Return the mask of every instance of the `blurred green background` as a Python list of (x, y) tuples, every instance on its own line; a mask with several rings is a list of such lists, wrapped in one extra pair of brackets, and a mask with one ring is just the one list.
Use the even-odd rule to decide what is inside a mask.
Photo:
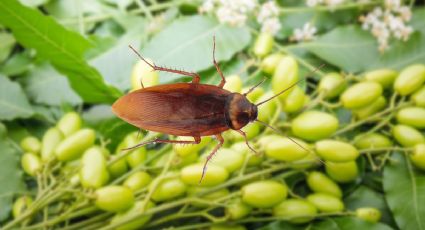
[[(303, 1), (287, 0), (271, 1), (249, 0), (162, 1), (157, 0), (1, 0), (0, 8), (0, 225), (6, 229), (254, 229), (424, 229), (425, 217), (424, 199), (425, 177), (422, 171), (425, 167), (424, 129), (425, 125), (425, 10), (423, 1), (381, 0), (309, 0)], [(191, 77), (153, 71), (128, 48), (129, 44), (156, 65), (199, 73), (203, 84), (219, 84), (220, 78), (213, 64), (212, 56), (214, 35), (216, 40), (216, 58), (227, 79), (226, 90), (242, 93), (265, 78), (264, 83), (247, 97), (251, 102), (258, 102), (282, 91), (301, 79), (305, 79), (285, 94), (260, 108), (259, 119), (275, 127), (278, 133), (258, 123), (252, 123), (244, 128), (250, 142), (263, 155), (257, 156), (250, 152), (241, 136), (234, 132), (224, 132), (225, 146), (213, 159), (204, 185), (198, 185), (202, 162), (216, 144), (207, 136), (199, 146), (148, 145), (136, 151), (124, 152), (120, 150), (155, 137), (177, 138), (146, 131), (137, 134), (138, 129), (117, 118), (111, 111), (111, 104), (120, 97), (140, 87), (140, 80), (147, 86), (178, 82), (189, 82)], [(312, 151), (307, 153), (284, 135), (286, 135)], [(73, 153), (73, 157), (62, 156), (68, 151)]]

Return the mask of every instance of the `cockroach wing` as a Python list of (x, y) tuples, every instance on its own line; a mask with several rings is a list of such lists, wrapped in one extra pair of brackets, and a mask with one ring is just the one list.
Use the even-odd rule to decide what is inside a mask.
[(223, 132), (228, 129), (225, 117), (225, 108), (226, 98), (231, 92), (212, 85), (185, 83), (177, 83), (175, 84), (161, 85), (137, 90), (122, 97), (113, 104), (112, 109), (117, 116), (131, 124), (143, 129), (179, 136), (201, 136), (212, 135)]

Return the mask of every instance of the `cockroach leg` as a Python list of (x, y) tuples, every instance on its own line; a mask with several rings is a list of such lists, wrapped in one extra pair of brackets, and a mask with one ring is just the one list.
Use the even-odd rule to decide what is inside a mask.
[(152, 65), (155, 70), (161, 71), (174, 73), (192, 77), (192, 83), (194, 83), (196, 84), (200, 82), (200, 77), (197, 73), (189, 72), (181, 70), (172, 69), (158, 66), (154, 65)]
[(144, 89), (145, 88), (142, 81), (142, 77), (140, 80), (141, 87)]
[(199, 74), (193, 72), (189, 72), (181, 70), (172, 69), (159, 66), (157, 66), (154, 64), (149, 63), (146, 59), (142, 57), (140, 53), (139, 53), (130, 45), (129, 44), (130, 49), (131, 49), (135, 52), (137, 56), (147, 64), (153, 69), (157, 71), (161, 71), (174, 73), (192, 77), (192, 83), (199, 83), (200, 79), (200, 78)]
[(156, 139), (149, 141), (143, 142), (131, 147), (122, 149), (123, 151), (135, 149), (142, 146), (150, 144), (161, 143), (179, 144), (198, 144), (201, 142), (201, 138), (199, 136), (195, 136), (194, 139), (194, 141), (174, 140), (165, 140), (156, 138)]
[(204, 164), (204, 165), (201, 178), (200, 179), (199, 184), (201, 183), (204, 177), (207, 170), (207, 165), (208, 163), (217, 151), (221, 148), (224, 143), (224, 140), (220, 133), (216, 135), (216, 137), (219, 142), (217, 145), (209, 155), (207, 156), (206, 161)]
[(142, 131), (142, 129), (138, 129), (137, 138), (138, 140), (139, 138), (139, 137)]
[(254, 152), (255, 155), (260, 156), (261, 154), (255, 150), (255, 149), (251, 147), (248, 141), (248, 139), (245, 132), (241, 130), (234, 130), (236, 131), (242, 135), (244, 137), (245, 141), (246, 144), (251, 151)]
[(215, 36), (213, 36), (213, 62), (216, 68), (217, 72), (218, 72), (222, 79), (219, 85), (218, 86), (219, 88), (223, 88), (224, 84), (225, 86), (226, 81), (224, 76), (217, 62), (216, 63), (215, 54)]

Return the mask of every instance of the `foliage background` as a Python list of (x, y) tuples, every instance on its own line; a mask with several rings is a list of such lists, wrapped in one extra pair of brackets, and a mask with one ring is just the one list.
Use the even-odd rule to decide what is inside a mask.
[[(134, 128), (115, 118), (110, 112), (110, 104), (129, 89), (131, 69), (138, 58), (126, 47), (130, 43), (158, 65), (200, 72), (204, 83), (217, 83), (219, 79), (212, 65), (212, 36), (216, 35), (217, 43), (216, 56), (226, 74), (239, 73), (247, 84), (258, 81), (264, 76), (260, 73), (252, 74), (247, 67), (256, 60), (251, 55), (251, 47), (258, 32), (258, 25), (251, 23), (238, 29), (220, 23), (214, 18), (196, 13), (200, 2), (182, 0), (153, 2), (146, 5), (138, 5), (132, 0), (94, 0), (88, 1), (56, 0), (1, 0), (0, 5), (0, 218), (0, 223), (8, 219), (13, 198), (26, 190), (23, 174), (19, 168), (19, 139), (29, 134), (39, 135), (65, 112), (74, 109), (81, 111), (87, 124), (97, 129), (101, 138), (111, 138), (112, 142), (108, 147), (114, 148), (123, 135)], [(407, 42), (394, 41), (389, 50), (383, 54), (378, 52), (376, 41), (368, 32), (361, 29), (356, 18), (371, 7), (354, 4), (339, 8), (308, 8), (298, 1), (279, 0), (283, 12), (279, 18), (283, 26), (277, 37), (278, 42), (273, 49), (295, 56), (305, 72), (322, 63), (327, 63), (326, 68), (318, 72), (316, 78), (331, 70), (340, 70), (347, 73), (355, 74), (382, 67), (392, 68), (398, 70), (412, 63), (425, 63), (425, 9), (420, 2), (414, 6), (411, 24), (415, 31)], [(373, 173), (351, 187), (345, 202), (350, 209), (367, 204), (379, 207), (384, 214), (383, 223), (370, 224), (348, 217), (326, 219), (311, 226), (311, 229), (425, 229), (425, 191), (425, 175), (412, 168), (411, 164), (400, 155), (395, 154), (396, 158), (402, 162), (396, 166), (388, 165), (382, 174)], [(318, 38), (311, 42), (289, 43), (287, 39), (294, 30), (313, 18), (319, 30)], [(263, 229), (300, 229), (284, 222), (276, 222)], [(161, 73), (160, 82), (185, 81), (191, 80)]]

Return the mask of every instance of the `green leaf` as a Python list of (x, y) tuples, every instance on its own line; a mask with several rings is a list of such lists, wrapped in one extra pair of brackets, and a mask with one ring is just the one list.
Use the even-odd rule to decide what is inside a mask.
[(357, 218), (353, 217), (339, 217), (337, 218), (329, 218), (317, 224), (315, 224), (309, 229), (314, 230), (352, 230), (357, 229), (378, 230), (392, 230), (392, 228), (384, 224), (380, 223), (375, 223), (367, 222)]
[(32, 60), (30, 56), (28, 51), (24, 51), (24, 52), (14, 54), (11, 58), (10, 58), (1, 66), (0, 67), (0, 73), (1, 73), (7, 76), (12, 76), (19, 75), (26, 72), (32, 65)]
[(358, 208), (365, 207), (372, 207), (376, 208), (380, 210), (382, 214), (382, 222), (384, 222), (391, 225), (395, 225), (395, 223), (391, 213), (382, 194), (375, 191), (365, 186), (360, 186), (352, 193), (344, 199), (344, 204), (346, 205), (346, 209), (354, 211)]
[(323, 35), (313, 42), (303, 44), (298, 46), (305, 48), (324, 60), (338, 67), (347, 72), (355, 73), (380, 68), (392, 68), (398, 70), (408, 65), (415, 63), (421, 63), (425, 62), (425, 34), (413, 33), (407, 42), (399, 41), (392, 41), (389, 49), (382, 54), (378, 53), (378, 47), (375, 38), (367, 31), (362, 30), (359, 26), (346, 26), (344, 27), (338, 27), (330, 32)]
[(357, 26), (347, 26), (343, 27), (338, 27), (330, 32), (323, 35), (314, 41), (303, 45), (305, 48), (326, 61), (338, 67), (347, 72), (358, 72), (366, 69), (379, 58), (379, 54), (376, 42), (369, 32), (363, 30)]
[(417, 32), (417, 33), (412, 34), (407, 42), (399, 41), (393, 42), (389, 50), (384, 53), (376, 62), (370, 65), (369, 69), (371, 70), (379, 68), (391, 68), (399, 70), (411, 64), (421, 63), (425, 63), (425, 34), (421, 34)]
[(111, 119), (116, 118), (111, 109), (111, 106), (107, 105), (95, 105), (86, 110), (83, 114), (83, 119), (88, 125), (93, 126), (97, 126), (103, 121)]
[(93, 0), (85, 1), (78, 2), (78, 4), (73, 0), (52, 0), (43, 7), (48, 11), (48, 13), (56, 18), (64, 19), (69, 18), (77, 18), (80, 13), (83, 13), (84, 15), (97, 14), (102, 12), (102, 6), (100, 1)]
[(425, 206), (423, 205), (425, 202), (425, 174), (414, 167), (404, 154), (396, 152), (392, 156), (393, 161), (387, 164), (384, 170), (383, 184), (387, 202), (400, 229), (406, 229), (425, 230)]
[(20, 85), (16, 83), (11, 81), (4, 76), (0, 75), (0, 108), (1, 106), (0, 115), (0, 120), (12, 120), (16, 118), (27, 118), (33, 115), (33, 111)]
[(335, 114), (336, 114), (341, 125), (348, 125), (352, 120), (352, 112), (349, 110), (342, 107), (338, 107), (340, 108), (335, 109)]
[(12, 49), (15, 44), (15, 40), (13, 36), (11, 34), (4, 32), (0, 32), (0, 63), (4, 61), (9, 55)]
[(110, 106), (102, 105), (97, 105), (90, 108), (90, 109), (83, 113), (83, 118), (86, 124), (91, 127), (95, 129), (99, 132), (104, 140), (110, 141), (107, 147), (113, 152), (116, 148), (120, 141), (129, 133), (137, 130), (137, 128), (118, 118), (112, 113)]
[[(192, 16), (190, 17), (183, 17), (176, 20), (151, 39), (151, 41), (142, 48), (142, 55), (152, 60), (157, 65), (170, 67), (178, 69), (184, 69), (188, 71), (195, 72), (207, 69), (213, 65), (212, 55), (213, 45), (213, 36), (216, 35), (216, 57), (217, 61), (224, 61), (228, 60), (236, 53), (242, 50), (249, 44), (251, 37), (248, 27), (236, 28), (230, 27), (226, 25), (218, 23), (215, 19), (205, 16)], [(168, 77), (163, 81), (171, 81), (170, 74), (161, 74)], [(173, 76), (179, 76), (174, 74)]]
[(31, 71), (25, 79), (26, 86), (25, 89), (29, 96), (34, 102), (42, 104), (55, 106), (59, 106), (65, 103), (73, 105), (81, 104), (82, 102), (78, 95), (71, 89), (67, 80), (64, 76), (59, 73), (48, 64), (44, 62), (44, 64), (37, 66), (33, 69)]
[(409, 24), (416, 30), (421, 31), (422, 34), (425, 34), (425, 7), (420, 7), (422, 8), (418, 8), (414, 9), (412, 18)]
[(318, 222), (313, 222), (308, 225), (293, 225), (287, 222), (283, 221), (275, 221), (260, 229), (263, 230), (279, 230), (283, 229), (288, 230), (353, 230), (357, 229), (378, 230), (392, 230), (392, 228), (384, 224), (380, 223), (375, 223), (367, 222), (357, 218), (353, 217), (334, 217), (332, 218), (328, 218), (322, 221)]
[(134, 44), (136, 50), (139, 46), (140, 41), (145, 40), (146, 36), (144, 32), (144, 24), (139, 24), (137, 28), (123, 35), (115, 45), (105, 52), (99, 55), (89, 62), (98, 69), (107, 81), (117, 87), (122, 91), (130, 89), (131, 72), (134, 64), (138, 59), (134, 54), (128, 47), (129, 44)]
[[(283, 14), (279, 17), (282, 27), (280, 31), (276, 36), (280, 39), (284, 39), (292, 35), (293, 35), (295, 29), (303, 27), (305, 23), (310, 23), (318, 29), (319, 33), (323, 31), (329, 30), (336, 27), (340, 25), (347, 24), (351, 22), (356, 19), (357, 14), (357, 10), (339, 10), (331, 12), (320, 11), (310, 11), (295, 13)], [(302, 1), (297, 1), (297, 3), (302, 3), (295, 6), (297, 7), (305, 7)], [(287, 7), (286, 3), (283, 7)]]
[(10, 142), (7, 138), (5, 132), (6, 130), (3, 124), (0, 123), (0, 147), (1, 151), (0, 156), (0, 208), (0, 222), (3, 221), (9, 217), (13, 200), (14, 195), (25, 190), (25, 185), (23, 179), (22, 172), (19, 167), (20, 163), (19, 156), (17, 153), (16, 149), (12, 148)]
[(112, 118), (114, 119), (106, 120), (100, 123), (98, 127), (96, 127), (99, 132), (102, 133), (102, 137), (106, 140), (110, 141), (107, 146), (108, 148), (111, 152), (115, 151), (117, 147), (120, 142), (125, 136), (131, 132), (137, 131), (138, 129), (137, 128), (118, 118)]
[(378, 57), (377, 61), (370, 66), (369, 69), (383, 68), (384, 67), (386, 68), (401, 69), (411, 64), (420, 63), (425, 63), (425, 31), (424, 27), (425, 15), (425, 8), (419, 8), (421, 9), (414, 10), (412, 20), (410, 23), (416, 32), (417, 33), (412, 34), (407, 42), (399, 41), (392, 41), (390, 44), (390, 49), (385, 52), (384, 54)]
[(100, 74), (93, 68), (89, 66), (83, 58), (84, 54), (91, 46), (90, 42), (78, 34), (64, 28), (51, 18), (42, 14), (40, 11), (22, 6), (15, 0), (4, 0), (0, 2), (0, 23), (11, 29), (17, 41), (26, 47), (36, 49), (39, 56), (50, 61), (57, 70), (68, 77), (71, 85), (84, 101), (93, 103), (100, 102), (111, 103), (121, 95), (120, 91), (113, 87), (105, 84)]
[(115, 22), (120, 25), (121, 29), (125, 29), (126, 31), (130, 31), (136, 29), (134, 28), (138, 29), (138, 26), (142, 25), (143, 28), (145, 23), (146, 25), (146, 19), (138, 15), (126, 14), (121, 12), (111, 11), (111, 13)]
[[(31, 135), (41, 139), (45, 132), (55, 124), (49, 124), (46, 122), (34, 122), (34, 120), (20, 120), (22, 121), (17, 121), (7, 122), (8, 137), (11, 142), (12, 142), (14, 146), (20, 146), (20, 141), (24, 138)], [(36, 116), (38, 115), (34, 115), (34, 117)]]
[[(318, 67), (324, 64), (324, 61), (313, 54), (307, 50), (306, 49), (295, 46), (293, 47), (289, 47), (287, 50), (289, 55), (291, 55), (308, 63), (312, 66), (314, 67)], [(312, 73), (312, 70), (303, 65), (299, 65), (299, 76), (306, 77), (310, 77), (319, 81), (321, 77), (318, 73)], [(332, 72), (339, 72), (340, 70), (331, 65), (326, 65), (322, 67), (321, 66), (320, 70), (325, 73)]]
[(59, 107), (48, 106), (38, 105), (32, 105), (34, 112), (34, 119), (39, 119), (39, 120), (47, 122), (49, 125), (54, 126), (58, 120), (61, 114), (61, 109), (60, 111)]
[(295, 225), (289, 223), (284, 221), (275, 221), (259, 229), (260, 230), (282, 230), (280, 229), (289, 230), (301, 230), (306, 229), (305, 226)]
[[(27, 136), (29, 136), (31, 135), (26, 128), (22, 123), (15, 121), (11, 122), (8, 122), (7, 124), (7, 128), (8, 132), (7, 133), (9, 140), (17, 145), (19, 145), (21, 140)], [(0, 129), (0, 134), (1, 132), (1, 128)]]
[(47, 3), (50, 0), (19, 0), (20, 3), (26, 6), (34, 8), (42, 5)]
[(131, 5), (133, 2), (134, 4), (134, 0), (117, 0), (119, 1), (115, 0), (102, 0), (105, 2), (109, 4), (112, 4), (117, 5), (120, 10), (125, 11), (127, 7)]
[(79, 20), (79, 16), (83, 15), (86, 17), (97, 15), (105, 13), (102, 9), (102, 5), (100, 1), (94, 0), (83, 1), (79, 2), (75, 2), (75, 0), (50, 0), (47, 4), (43, 5), (43, 10), (45, 10), (49, 16), (59, 20), (60, 23), (67, 28), (77, 32), (80, 32), (83, 28), (85, 33), (90, 33), (95, 27), (97, 23), (89, 20), (84, 20), (84, 27), (82, 27)]

